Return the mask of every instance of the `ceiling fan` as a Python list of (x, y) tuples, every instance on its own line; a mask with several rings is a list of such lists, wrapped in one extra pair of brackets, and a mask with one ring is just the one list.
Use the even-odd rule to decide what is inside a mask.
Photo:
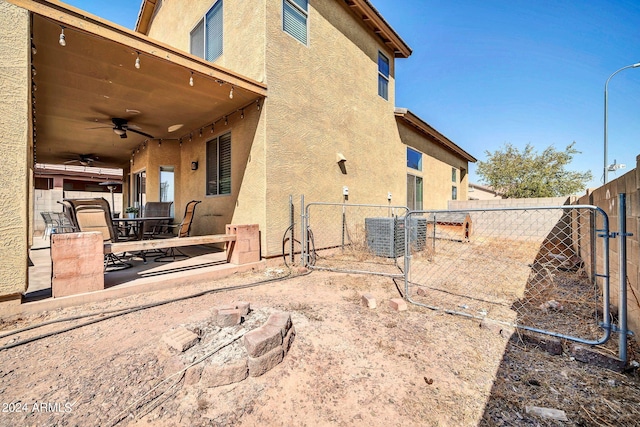
[[(114, 133), (123, 138), (127, 138), (127, 131), (133, 132), (144, 136), (148, 138), (155, 138), (149, 134), (142, 131), (140, 127), (134, 124), (130, 124), (127, 119), (119, 118), (110, 118), (113, 125), (112, 129)], [(91, 128), (89, 129), (107, 128), (106, 127)]]
[(78, 163), (82, 166), (86, 166), (88, 167), (93, 166), (95, 162), (102, 163), (100, 162), (99, 161), (99, 157), (96, 156), (92, 154), (78, 154), (78, 158), (68, 160), (64, 162), (65, 165), (68, 164)]

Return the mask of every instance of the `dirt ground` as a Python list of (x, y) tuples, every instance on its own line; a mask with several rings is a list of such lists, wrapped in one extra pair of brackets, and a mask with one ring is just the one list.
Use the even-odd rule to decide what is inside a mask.
[[(351, 426), (444, 426), (543, 425), (588, 426), (639, 425), (640, 421), (640, 380), (636, 368), (622, 374), (578, 362), (565, 353), (555, 357), (536, 347), (522, 343), (512, 331), (480, 327), (479, 321), (411, 305), (407, 311), (397, 312), (390, 308), (387, 301), (400, 295), (390, 278), (322, 272), (290, 276), (285, 280), (240, 289), (231, 287), (258, 282), (282, 273), (273, 268), (264, 272), (238, 275), (224, 279), (51, 312), (0, 324), (0, 347), (93, 320), (103, 320), (0, 351), (0, 426), (116, 426)], [(283, 362), (264, 375), (230, 385), (212, 388), (187, 383), (182, 375), (170, 377), (177, 371), (161, 336), (179, 324), (189, 328), (211, 317), (211, 307), (235, 301), (249, 301), (256, 313), (290, 311), (297, 336)], [(112, 311), (216, 289), (205, 295), (112, 317)], [(562, 422), (527, 414), (526, 406), (541, 406), (565, 411), (568, 421)], [(85, 314), (94, 316), (61, 322), (7, 336), (13, 330), (57, 319), (64, 319)], [(363, 292), (373, 293), (379, 305), (374, 310), (359, 303)], [(221, 344), (229, 336), (221, 333)], [(629, 358), (639, 360), (632, 351)]]

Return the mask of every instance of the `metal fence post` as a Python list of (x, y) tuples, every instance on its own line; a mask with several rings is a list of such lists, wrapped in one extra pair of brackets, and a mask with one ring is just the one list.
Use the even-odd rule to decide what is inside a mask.
[(290, 218), (291, 237), (290, 240), (290, 264), (293, 265), (295, 261), (295, 253), (294, 255), (295, 247), (295, 238), (294, 240), (295, 232), (295, 226), (294, 228), (295, 220), (295, 211), (293, 203), (293, 197), (291, 194), (289, 198)]
[(626, 284), (627, 270), (627, 250), (626, 211), (626, 193), (619, 193), (619, 200), (618, 216), (619, 224), (619, 287), (619, 357), (621, 361), (626, 362), (627, 358), (627, 288)]
[(301, 195), (301, 259), (303, 267), (307, 267), (308, 263), (307, 244), (307, 239), (308, 237), (306, 231), (307, 226), (306, 225), (306, 213), (305, 208), (304, 195)]
[(410, 221), (411, 212), (406, 212), (404, 219), (405, 234), (404, 261), (404, 269), (405, 293), (404, 298), (409, 301), (409, 284), (410, 262), (410, 245), (409, 234), (407, 231), (407, 225)]

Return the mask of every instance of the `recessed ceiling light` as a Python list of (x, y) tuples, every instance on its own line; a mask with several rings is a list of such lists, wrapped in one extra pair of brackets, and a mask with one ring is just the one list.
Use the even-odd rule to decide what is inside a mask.
[(181, 124), (175, 124), (168, 127), (168, 132), (172, 132), (176, 131), (180, 129), (185, 125)]
[(140, 114), (140, 111), (135, 109), (126, 109), (125, 112), (131, 114)]

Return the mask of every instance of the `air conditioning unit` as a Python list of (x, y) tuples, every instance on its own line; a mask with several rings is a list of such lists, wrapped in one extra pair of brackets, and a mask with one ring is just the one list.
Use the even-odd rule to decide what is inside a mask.
[[(365, 230), (368, 249), (375, 255), (381, 257), (394, 258), (404, 256), (405, 234), (405, 217), (378, 217), (376, 218), (365, 218)], [(427, 224), (427, 219), (422, 217), (412, 217), (410, 220), (410, 242), (414, 250), (423, 250), (426, 244)]]

